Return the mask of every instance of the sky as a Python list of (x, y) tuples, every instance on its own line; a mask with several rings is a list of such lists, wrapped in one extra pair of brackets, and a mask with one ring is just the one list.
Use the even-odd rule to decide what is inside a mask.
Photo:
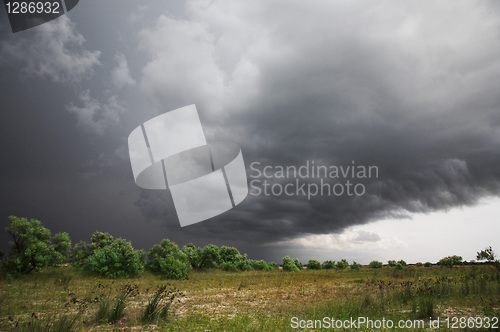
[[(500, 152), (500, 4), (496, 1), (286, 1), (270, 0), (240, 1), (218, 0), (159, 1), (87, 0), (56, 20), (13, 34), (4, 9), (0, 10), (0, 218), (6, 227), (9, 215), (38, 219), (53, 232), (68, 232), (73, 242), (86, 241), (97, 230), (130, 240), (135, 248), (147, 250), (166, 237), (182, 246), (190, 241), (198, 246), (210, 244), (234, 246), (251, 258), (280, 262), (285, 254), (302, 259), (339, 260), (343, 258), (365, 264), (373, 260), (405, 259), (409, 263), (432, 261), (455, 254), (474, 260), (476, 252), (489, 246), (500, 252)], [(207, 142), (233, 142), (241, 148), (251, 193), (238, 205), (221, 215), (181, 228), (170, 190), (144, 190), (135, 184), (126, 139), (135, 128), (158, 115), (195, 103)], [(279, 174), (279, 169), (320, 166), (338, 170), (337, 176), (300, 176)], [(5, 252), (8, 235), (0, 232), (0, 247)], [(335, 187), (335, 193), (314, 193), (323, 186)], [(371, 167), (378, 171), (369, 175), (360, 171)], [(274, 191), (264, 195), (264, 182)]]

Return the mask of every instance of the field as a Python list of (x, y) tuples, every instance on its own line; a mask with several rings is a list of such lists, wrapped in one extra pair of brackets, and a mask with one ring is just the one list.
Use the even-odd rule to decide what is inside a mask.
[[(500, 315), (500, 272), (491, 265), (448, 267), (407, 267), (401, 270), (385, 267), (380, 269), (362, 268), (358, 271), (344, 270), (308, 270), (292, 273), (279, 270), (272, 271), (228, 272), (218, 271), (192, 272), (188, 280), (179, 281), (163, 280), (158, 276), (147, 273), (137, 278), (111, 280), (83, 274), (71, 267), (48, 268), (38, 273), (27, 275), (17, 279), (0, 280), (0, 331), (6, 331), (125, 331), (252, 331), (327, 330), (322, 317), (341, 319), (365, 317), (373, 321), (392, 320), (396, 325), (399, 320), (408, 320), (407, 324), (423, 320), (428, 331), (430, 322), (440, 320), (441, 330), (445, 330), (447, 317), (450, 330), (457, 331), (467, 323), (479, 330), (477, 323), (485, 324), (488, 316), (491, 326)], [(144, 313), (149, 302), (150, 313), (158, 305), (158, 314), (144, 321)], [(393, 329), (357, 326), (361, 331)], [(164, 292), (159, 292), (154, 302), (154, 293), (167, 284)], [(321, 320), (323, 329), (313, 325), (315, 320)], [(454, 321), (459, 329), (450, 329)], [(291, 326), (295, 317), (296, 326)], [(489, 330), (498, 330), (490, 326)]]

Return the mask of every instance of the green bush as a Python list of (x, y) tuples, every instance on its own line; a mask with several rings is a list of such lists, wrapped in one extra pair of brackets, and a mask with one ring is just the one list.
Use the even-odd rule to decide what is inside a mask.
[(432, 263), (430, 262), (426, 262), (425, 264), (424, 262), (424, 267), (432, 267)]
[(423, 265), (423, 263), (419, 262), (418, 262), (414, 265), (417, 267), (422, 267)]
[(295, 263), (289, 256), (285, 256), (283, 259), (283, 270), (289, 272), (295, 272), (300, 271), (296, 264)]
[(301, 263), (297, 258), (293, 260), (295, 265), (296, 265), (299, 270), (303, 270), (303, 268), (304, 268), (302, 263)]
[(406, 266), (404, 265), (400, 262), (399, 261), (396, 265), (396, 269), (401, 270)]
[(383, 265), (382, 262), (376, 261), (372, 261), (369, 263), (369, 267), (372, 268), (382, 268)]
[(342, 260), (336, 263), (336, 268), (339, 269), (344, 269), (348, 267), (349, 265), (349, 264), (346, 259), (342, 259)]
[(396, 262), (402, 265), (403, 267), (407, 266), (407, 263), (403, 260), (399, 260), (401, 261)]
[(362, 264), (359, 264), (356, 262), (354, 260), (351, 266), (351, 270), (359, 271), (358, 270), (360, 269), (361, 265)]
[(253, 262), (252, 260), (252, 266), (254, 270), (262, 270), (266, 271), (269, 270), (268, 264), (264, 261), (262, 260), (258, 261), (254, 260)]
[(221, 262), (219, 266), (222, 270), (230, 272), (235, 272), (239, 270), (237, 265), (233, 263), (229, 262)]
[(275, 262), (272, 262), (268, 263), (268, 266), (269, 270), (275, 270), (279, 269), (279, 265)]
[(388, 266), (391, 267), (395, 267), (396, 265), (396, 261), (394, 260), (389, 260), (388, 262)]
[(180, 250), (176, 244), (166, 239), (159, 244), (154, 245), (148, 252), (148, 258), (149, 260), (147, 264), (148, 269), (153, 272), (162, 274), (168, 279), (180, 280), (187, 279), (191, 270), (191, 265), (185, 253)]
[(450, 268), (456, 265), (462, 265), (462, 258), (463, 257), (454, 255), (455, 256), (449, 256), (441, 259), (437, 264), (440, 266), (444, 267), (448, 267)]
[(6, 232), (11, 236), (12, 240), (8, 244), (11, 250), (8, 257), (2, 260), (2, 270), (14, 277), (29, 273), (33, 271), (37, 271), (45, 267), (57, 265), (66, 261), (68, 254), (68, 250), (71, 246), (71, 242), (67, 233), (58, 233), (52, 239), (49, 229), (45, 228), (39, 220), (32, 219), (28, 221), (26, 218), (20, 218), (13, 216), (9, 216), (10, 225), (5, 228)]
[(335, 267), (335, 261), (327, 260), (325, 261), (324, 261), (322, 265), (323, 269), (334, 269)]
[(307, 268), (313, 270), (320, 270), (322, 267), (318, 260), (309, 260), (308, 265), (307, 263)]
[(98, 274), (105, 277), (113, 278), (134, 276), (142, 273), (145, 265), (144, 254), (142, 251), (134, 250), (130, 242), (123, 239), (117, 239), (102, 247), (95, 250), (85, 261), (83, 267), (85, 271)]

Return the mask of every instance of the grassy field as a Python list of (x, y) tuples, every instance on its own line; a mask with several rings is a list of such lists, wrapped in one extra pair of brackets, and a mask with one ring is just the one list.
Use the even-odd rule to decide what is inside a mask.
[[(188, 280), (180, 281), (163, 280), (158, 276), (147, 273), (138, 278), (110, 280), (82, 274), (70, 267), (52, 268), (17, 279), (0, 281), (0, 331), (129, 331), (260, 331), (321, 330), (317, 324), (315, 328), (291, 328), (292, 317), (303, 321), (303, 325), (328, 317), (345, 320), (351, 318), (366, 317), (372, 320), (392, 320), (396, 325), (399, 320), (423, 320), (428, 331), (430, 319), (440, 319), (441, 330), (446, 330), (445, 319), (449, 318), (450, 328), (454, 318), (474, 318), (479, 322), (484, 317), (500, 317), (500, 272), (493, 267), (485, 265), (448, 268), (434, 267), (408, 267), (402, 270), (391, 268), (374, 269), (362, 268), (358, 271), (342, 270), (306, 270), (294, 273), (279, 271), (225, 272), (217, 270), (202, 272), (192, 272)], [(362, 326), (357, 330), (392, 330)], [(460, 321), (455, 325), (460, 328)]]

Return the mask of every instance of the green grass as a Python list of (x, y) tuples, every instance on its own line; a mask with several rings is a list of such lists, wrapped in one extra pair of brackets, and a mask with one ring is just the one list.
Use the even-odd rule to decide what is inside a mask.
[(428, 323), (430, 317), (442, 320), (451, 317), (500, 317), (500, 273), (494, 267), (485, 265), (449, 268), (431, 267), (407, 267), (401, 270), (386, 267), (379, 269), (362, 268), (358, 271), (344, 270), (308, 270), (292, 273), (277, 271), (226, 272), (217, 270), (192, 272), (188, 280), (172, 281), (147, 273), (138, 278), (110, 280), (83, 274), (71, 267), (52, 268), (16, 279), (0, 280), (0, 331), (32, 330), (53, 331), (105, 331), (130, 329), (172, 331), (289, 331), (292, 317), (313, 321), (328, 317), (347, 319), (367, 316), (371, 319), (414, 320), (421, 319)]

